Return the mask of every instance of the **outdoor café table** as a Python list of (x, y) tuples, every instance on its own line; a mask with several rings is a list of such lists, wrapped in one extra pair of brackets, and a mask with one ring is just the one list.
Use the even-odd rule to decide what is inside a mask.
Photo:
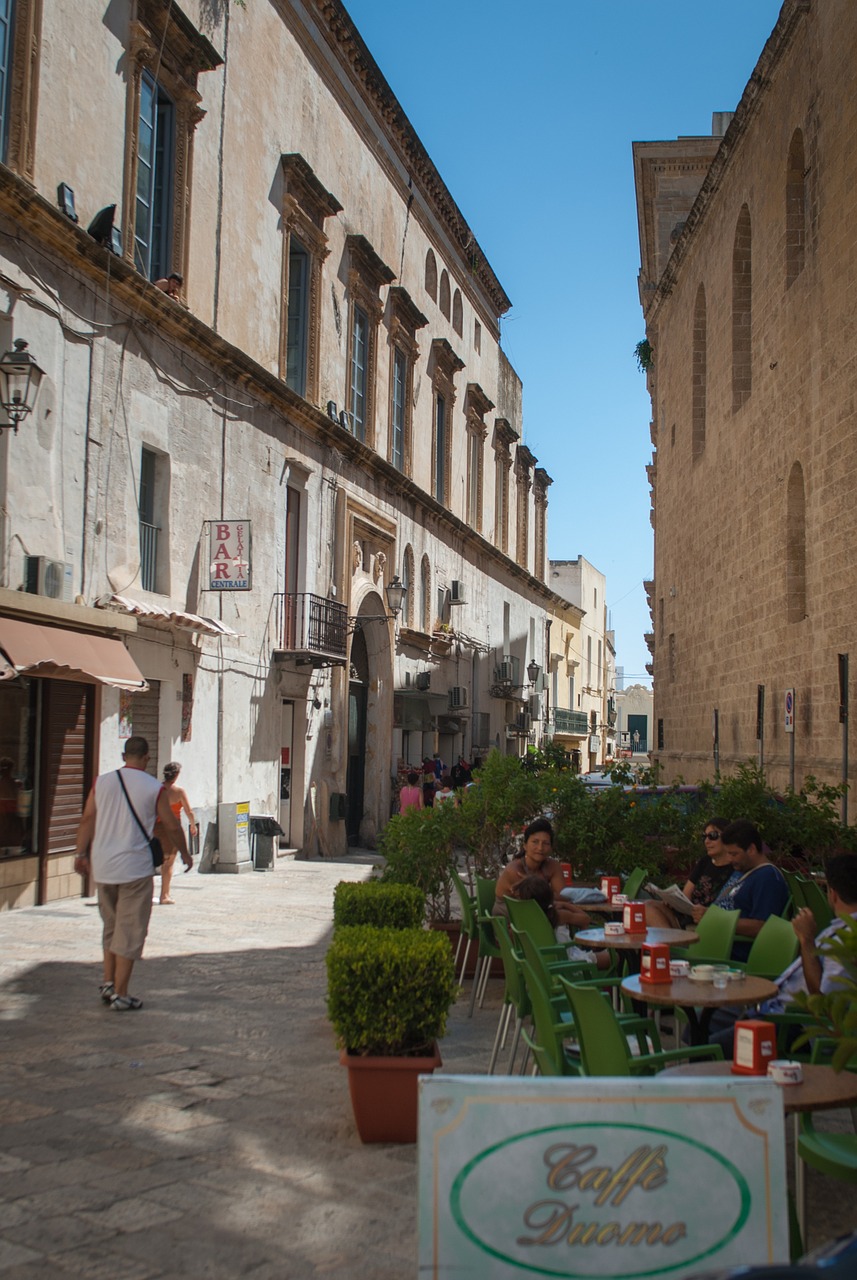
[(596, 948), (609, 948), (619, 950), (641, 950), (644, 943), (661, 943), (671, 946), (683, 946), (698, 942), (698, 934), (691, 930), (662, 928), (649, 928), (644, 932), (632, 933), (628, 932), (618, 935), (605, 935), (603, 928), (592, 928), (578, 931), (574, 934), (573, 941), (574, 945)]
[[(850, 1107), (856, 1124), (854, 1109), (857, 1104), (857, 1073), (846, 1070), (837, 1073), (830, 1065), (801, 1063), (803, 1081), (798, 1084), (782, 1085), (781, 1090), (785, 1114), (793, 1116), (795, 1153), (795, 1193), (796, 1211), (801, 1239), (806, 1240), (806, 1212), (804, 1167), (798, 1153), (798, 1138), (797, 1115), (801, 1112), (810, 1112)], [(666, 1069), (658, 1076), (709, 1077), (723, 1078), (732, 1075), (732, 1063), (728, 1061), (687, 1063)]]
[(626, 978), (621, 985), (621, 991), (635, 1000), (651, 1005), (680, 1006), (688, 1017), (692, 1045), (707, 1044), (710, 1019), (716, 1008), (753, 1006), (776, 995), (778, 990), (776, 984), (764, 978), (748, 975), (737, 981), (730, 980), (726, 988), (716, 988), (712, 982), (698, 982), (686, 977), (674, 978), (668, 983), (642, 983), (639, 973)]
[(614, 914), (622, 914), (624, 910), (624, 904), (607, 902), (580, 902), (571, 904), (578, 906), (584, 911), (588, 913), (609, 915)]

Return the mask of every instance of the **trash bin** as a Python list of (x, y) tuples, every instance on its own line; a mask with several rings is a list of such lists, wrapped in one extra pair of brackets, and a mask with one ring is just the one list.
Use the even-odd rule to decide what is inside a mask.
[(249, 818), (249, 840), (251, 857), (254, 869), (258, 871), (274, 870), (274, 840), (284, 833), (279, 823), (270, 815), (255, 815), (251, 814)]

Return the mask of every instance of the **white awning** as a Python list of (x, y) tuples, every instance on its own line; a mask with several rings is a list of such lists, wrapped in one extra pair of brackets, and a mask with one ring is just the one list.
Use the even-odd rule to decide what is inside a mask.
[(216, 619), (179, 611), (170, 611), (159, 606), (140, 602), (118, 594), (114, 594), (102, 602), (97, 603), (97, 607), (107, 609), (116, 609), (141, 618), (147, 622), (188, 631), (198, 634), (230, 636), (238, 636), (236, 632), (226, 624)]

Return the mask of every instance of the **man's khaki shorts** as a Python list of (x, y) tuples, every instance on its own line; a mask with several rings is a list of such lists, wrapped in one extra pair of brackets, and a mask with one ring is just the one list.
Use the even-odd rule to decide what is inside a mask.
[(151, 875), (134, 881), (120, 884), (98, 884), (98, 902), (103, 924), (103, 948), (130, 960), (138, 960), (142, 954), (151, 914), (153, 897), (153, 879)]

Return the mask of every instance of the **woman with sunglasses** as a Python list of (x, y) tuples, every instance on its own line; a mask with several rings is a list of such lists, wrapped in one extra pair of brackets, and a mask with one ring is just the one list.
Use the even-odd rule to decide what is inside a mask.
[[(703, 835), (705, 852), (693, 867), (683, 888), (684, 893), (698, 910), (694, 912), (694, 920), (698, 920), (705, 908), (715, 902), (732, 874), (733, 868), (730, 856), (725, 852), (721, 836), (730, 820), (720, 817), (714, 817), (706, 820)], [(682, 922), (665, 903), (651, 903), (647, 904), (647, 922), (650, 927), (682, 927)]]

